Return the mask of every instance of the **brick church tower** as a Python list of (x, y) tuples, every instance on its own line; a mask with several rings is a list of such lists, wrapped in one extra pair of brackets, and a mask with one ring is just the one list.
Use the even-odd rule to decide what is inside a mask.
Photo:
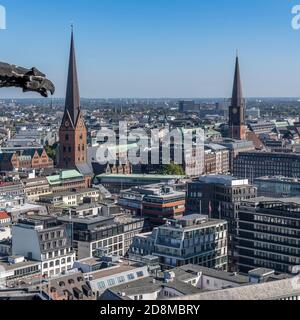
[(59, 168), (64, 169), (76, 169), (85, 175), (89, 173), (81, 171), (89, 171), (87, 167), (87, 131), (81, 111), (80, 106), (80, 97), (75, 54), (73, 30), (72, 29), (69, 66), (67, 88), (64, 114), (61, 126), (59, 132), (60, 145), (59, 148)]
[(232, 98), (231, 101), (231, 105), (229, 108), (229, 137), (233, 139), (240, 140), (246, 140), (247, 136), (247, 127), (245, 124), (245, 100), (243, 99), (240, 73), (239, 60), (238, 55), (236, 58), (235, 74), (234, 79)]

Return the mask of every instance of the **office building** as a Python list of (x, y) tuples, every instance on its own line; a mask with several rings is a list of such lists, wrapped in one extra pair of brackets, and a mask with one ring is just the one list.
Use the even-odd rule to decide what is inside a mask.
[(176, 191), (171, 186), (165, 185), (152, 185), (147, 187), (137, 187), (127, 191), (121, 192), (118, 203), (126, 212), (133, 214), (138, 214), (148, 220), (152, 226), (156, 226), (164, 224), (167, 219), (176, 219), (182, 217), (185, 211), (185, 193), (180, 191)]
[[(228, 258), (227, 248), (228, 242), (228, 233), (227, 222), (222, 220), (211, 220), (206, 216), (194, 214), (175, 220), (168, 220), (166, 224), (155, 229), (152, 234), (137, 236), (130, 250), (130, 254), (134, 256), (141, 256), (148, 255), (151, 251), (153, 256), (159, 256), (159, 261), (162, 268), (167, 269), (190, 264), (195, 264), (222, 270), (227, 270)], [(152, 246), (144, 250), (145, 243)], [(143, 237), (149, 238), (149, 240), (142, 239), (138, 240)]]
[(201, 177), (187, 184), (186, 206), (187, 214), (200, 213), (209, 213), (210, 217), (217, 219), (222, 219), (228, 221), (229, 245), (228, 244), (230, 269), (234, 268), (236, 259), (236, 246), (237, 224), (239, 206), (243, 200), (257, 197), (257, 189), (249, 183), (248, 179), (238, 179), (230, 176), (216, 175)]
[(300, 179), (294, 178), (290, 178), (279, 176), (274, 177), (263, 177), (254, 179), (254, 184), (258, 190), (258, 196), (271, 197), (277, 198), (292, 197), (300, 197)]
[(122, 257), (126, 256), (128, 250), (132, 242), (132, 238), (144, 230), (144, 219), (140, 218), (134, 218), (123, 214), (116, 216), (109, 215), (101, 216), (70, 217), (68, 216), (59, 217), (58, 220), (69, 225), (68, 226), (69, 232), (72, 232), (73, 236), (73, 243), (76, 253), (77, 259), (89, 258), (97, 255), (98, 251), (105, 249), (107, 250), (108, 254)]
[(299, 198), (285, 198), (281, 199), (275, 198), (266, 198), (262, 197), (245, 201), (240, 206), (238, 217), (239, 221), (238, 242), (238, 267), (240, 272), (248, 272), (249, 270), (262, 267), (263, 268), (273, 269), (278, 272), (291, 273), (295, 267), (300, 265), (300, 242), (299, 238), (300, 230), (300, 203)]
[(253, 181), (256, 178), (267, 176), (281, 176), (293, 178), (300, 178), (300, 154), (292, 153), (258, 152), (247, 152), (239, 154), (234, 161), (234, 166), (233, 173), (236, 177), (245, 178), (249, 179)]

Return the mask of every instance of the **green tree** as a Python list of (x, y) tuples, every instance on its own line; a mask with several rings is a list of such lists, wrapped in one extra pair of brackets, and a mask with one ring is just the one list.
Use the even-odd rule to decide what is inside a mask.
[(182, 166), (174, 163), (170, 163), (172, 164), (165, 165), (164, 164), (162, 168), (159, 172), (159, 174), (166, 175), (180, 175), (184, 176), (185, 174), (184, 170), (183, 170)]
[(45, 148), (45, 150), (49, 158), (50, 157), (54, 162), (56, 158), (56, 148), (54, 146), (52, 147), (48, 145), (46, 145)]

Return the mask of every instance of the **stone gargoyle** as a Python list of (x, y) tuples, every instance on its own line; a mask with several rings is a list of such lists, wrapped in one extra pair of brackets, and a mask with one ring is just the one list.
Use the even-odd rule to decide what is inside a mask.
[(44, 97), (48, 97), (48, 91), (53, 95), (55, 91), (55, 86), (51, 81), (47, 79), (45, 74), (42, 73), (38, 70), (36, 68), (28, 69), (14, 65), (9, 64), (0, 62), (0, 88), (11, 87), (15, 87), (22, 88), (24, 93), (29, 91), (38, 93)]

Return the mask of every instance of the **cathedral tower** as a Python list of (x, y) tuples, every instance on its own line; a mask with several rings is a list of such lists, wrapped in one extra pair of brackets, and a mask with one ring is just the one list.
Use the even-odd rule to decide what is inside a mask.
[(247, 132), (247, 127), (245, 124), (245, 101), (243, 98), (241, 80), (240, 74), (239, 59), (237, 55), (236, 62), (234, 80), (232, 97), (231, 101), (231, 105), (229, 108), (229, 137), (233, 139), (240, 140), (246, 140)]
[(86, 166), (87, 158), (87, 131), (81, 111), (80, 106), (80, 100), (79, 87), (77, 73), (74, 39), (73, 31), (72, 29), (71, 41), (69, 65), (67, 88), (64, 114), (61, 126), (59, 132), (60, 143), (59, 152), (59, 167), (63, 169), (78, 169), (78, 167)]

